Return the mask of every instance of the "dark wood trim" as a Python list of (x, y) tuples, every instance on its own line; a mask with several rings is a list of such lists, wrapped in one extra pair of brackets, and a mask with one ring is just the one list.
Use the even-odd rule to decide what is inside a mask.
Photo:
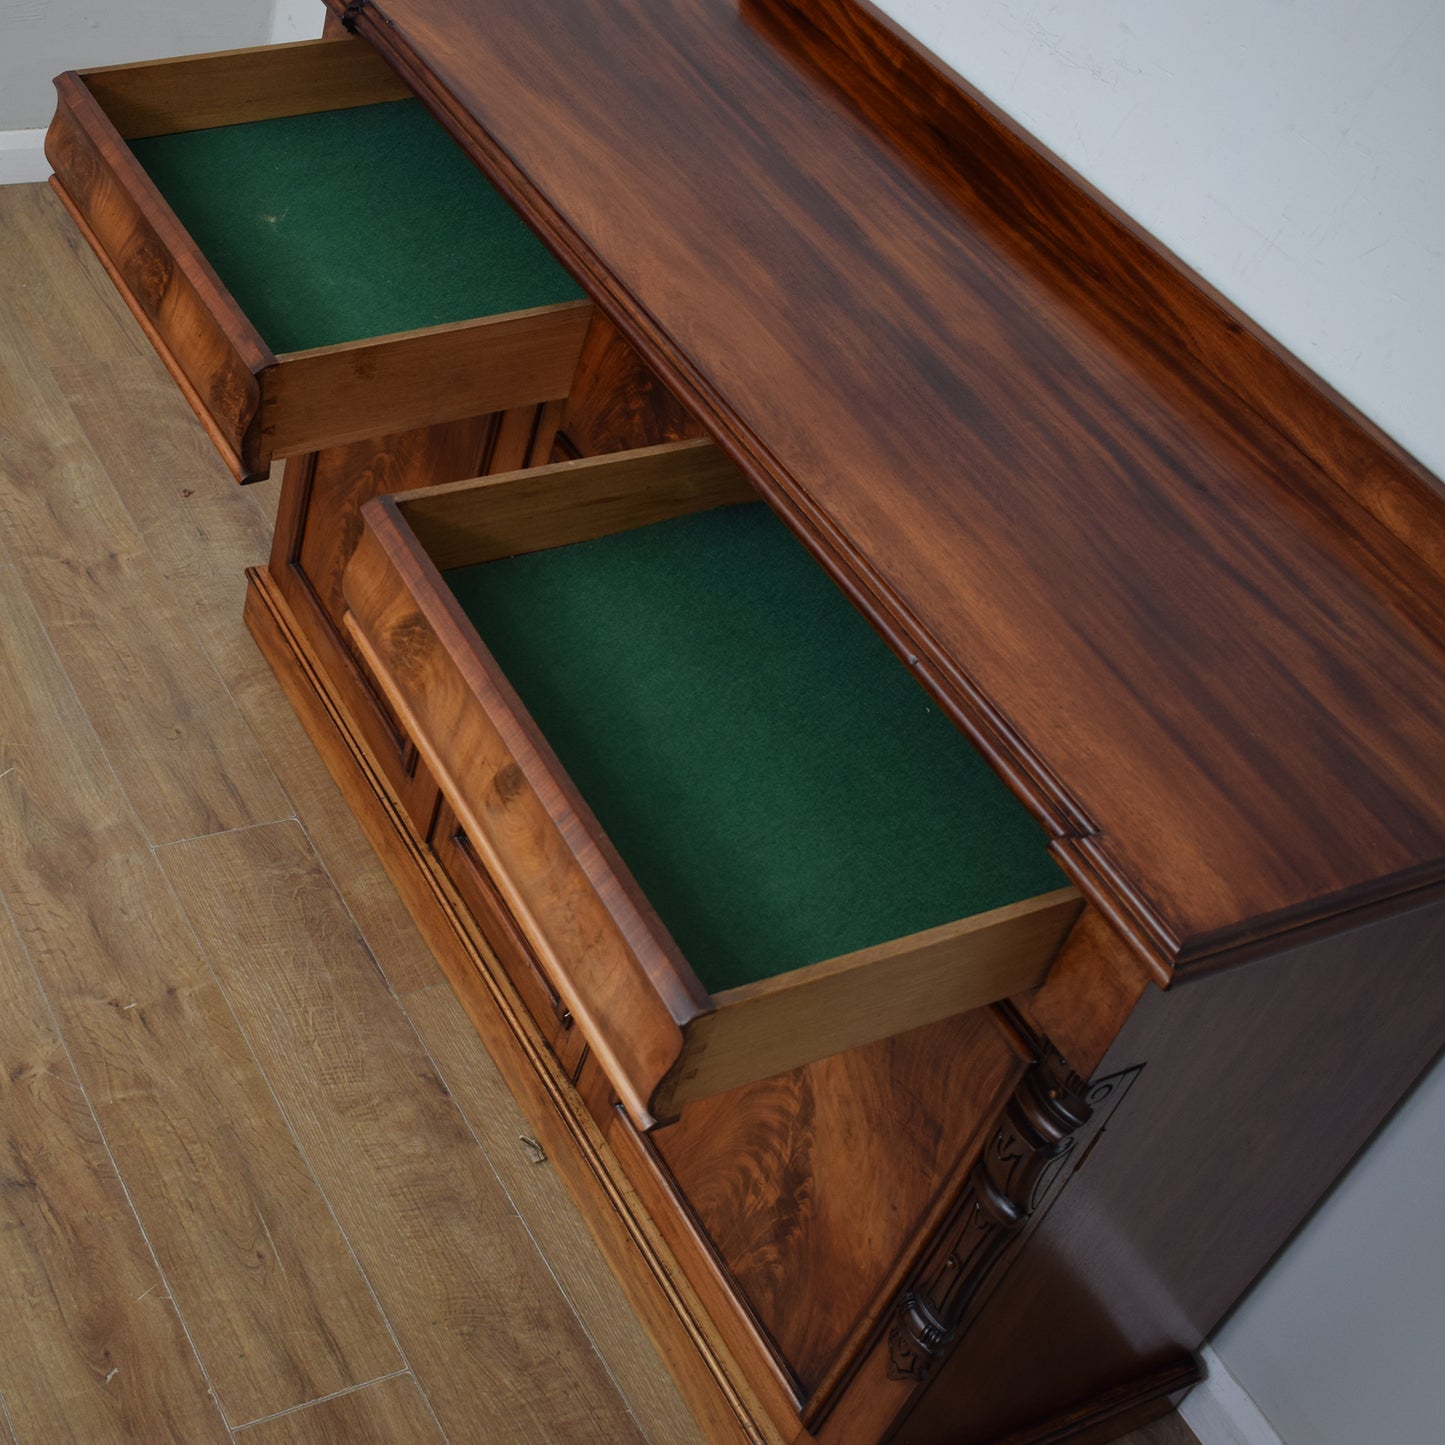
[(1109, 1391), (1039, 1425), (1012, 1434), (990, 1445), (1108, 1445), (1123, 1435), (1168, 1415), (1203, 1374), (1196, 1358), (1185, 1355), (1176, 1362)]
[(1048, 1053), (1027, 1071), (1012, 1095), (952, 1217), (938, 1233), (928, 1257), (900, 1296), (888, 1333), (888, 1378), (923, 1385), (951, 1344), (972, 1303), (1002, 1256), (1042, 1201), (1050, 1177), (1074, 1149), (1075, 1136), (1092, 1118), (1090, 1090), (1058, 1054)]

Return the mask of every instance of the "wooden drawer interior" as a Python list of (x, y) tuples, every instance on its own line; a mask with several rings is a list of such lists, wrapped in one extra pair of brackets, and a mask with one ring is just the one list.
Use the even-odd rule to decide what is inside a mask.
[(576, 284), (384, 63), (362, 42), (338, 39), (68, 73), (56, 81), (61, 101), (46, 144), (61, 192), (232, 467), (244, 479), (264, 474), (272, 458), (424, 425), (554, 400), (567, 393), (591, 309)]
[(477, 849), (637, 1121), (671, 1116), (684, 1103), (1003, 998), (1039, 983), (1079, 907), (1031, 818), (731, 466), (708, 442), (689, 442), (380, 499), (366, 507), (367, 529), (345, 582), (353, 630)]

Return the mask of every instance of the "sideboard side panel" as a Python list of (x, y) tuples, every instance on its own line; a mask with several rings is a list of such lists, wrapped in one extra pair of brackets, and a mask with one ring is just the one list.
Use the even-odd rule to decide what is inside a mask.
[(1029, 1428), (1163, 1367), (1198, 1348), (1433, 1059), (1445, 1030), (1445, 905), (1435, 904), (1172, 990), (1146, 993), (1097, 1072), (1143, 1067), (1097, 1144), (1081, 1154), (1056, 1204), (974, 1320), (895, 1438), (913, 1445), (1030, 1435)]

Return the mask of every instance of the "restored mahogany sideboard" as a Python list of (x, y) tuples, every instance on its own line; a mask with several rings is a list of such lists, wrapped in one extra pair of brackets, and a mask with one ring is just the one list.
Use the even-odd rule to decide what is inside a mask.
[[(1445, 1043), (1445, 504), (1438, 481), (863, 0), (331, 0), (326, 41), (65, 76), (47, 147), (62, 195), (241, 481), (287, 459), (273, 555), (250, 579), (247, 620), (709, 1435), (721, 1441), (1103, 1442), (1168, 1409), (1198, 1376), (1193, 1354)], [(941, 709), (986, 762), (957, 826), (957, 852), (1024, 822), (1011, 891), (748, 981), (703, 981), (553, 734), (463, 604), (459, 569), (695, 535), (705, 557), (738, 527), (774, 546), (761, 498), (888, 646), (919, 712)], [(562, 265), (520, 236), (523, 280), (445, 315), (278, 349), (160, 193), (149, 138), (403, 102), (414, 94)], [(509, 218), (447, 234), (442, 250), (483, 263)], [(913, 885), (883, 850), (854, 892), (870, 903)], [(914, 751), (906, 730), (862, 776), (840, 771), (842, 803)], [(452, 183), (413, 225), (438, 229)]]

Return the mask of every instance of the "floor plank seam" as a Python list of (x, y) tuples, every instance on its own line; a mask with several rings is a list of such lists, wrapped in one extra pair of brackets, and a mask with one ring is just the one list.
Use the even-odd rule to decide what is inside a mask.
[[(0, 889), (0, 905), (29, 966), (35, 986), (95, 1130), (99, 1141), (156, 1273), (159, 1286), (163, 1288), (205, 1384), (207, 1394), (228, 1437), (234, 1441), (234, 1434), (206, 1364), (179, 1303), (176, 1298), (147, 1228), (120, 1168), (98, 1114), (76, 1066), (70, 1044), (64, 1034), (27, 938), (20, 928), (7, 896)], [(9, 1423), (8, 1409), (4, 1414)]]
[[(316, 847), (316, 842), (311, 836), (311, 830), (306, 825), (305, 819), (299, 818), (295, 820), (301, 827), (302, 834), (315, 857), (318, 864), (341, 903), (342, 909), (355, 930), (367, 955), (371, 960), (371, 965), (380, 977), (381, 983), (386, 984), (386, 989), (406, 1018), (406, 1023), (412, 1023), (412, 1016), (406, 1013), (406, 1006), (402, 1002), (402, 994), (393, 982), (392, 977), (387, 970), (369, 937), (367, 938), (366, 931), (351, 908), (351, 900), (342, 888), (320, 848)], [(426, 954), (434, 963), (436, 970), (436, 983), (444, 983), (445, 979), (442, 973), (442, 965), (437, 963), (431, 949), (426, 949)], [(435, 1076), (441, 1079), (441, 1071)], [(487, 1159), (487, 1165), (491, 1166), (491, 1160)], [(431, 983), (428, 988), (435, 987)], [(414, 1022), (412, 1028), (416, 1027)]]
[[(583, 1352), (591, 1347), (618, 1405), (610, 1407), (613, 1427), (599, 1430), (596, 1439), (668, 1440), (670, 1432), (665, 1425), (644, 1430), (638, 1409), (645, 1410), (649, 1398), (646, 1382), (636, 1386), (639, 1404), (636, 1409), (600, 1346), (598, 1338), (607, 1339), (607, 1319), (593, 1312), (596, 1336), (579, 1311), (578, 1300), (589, 1300), (586, 1279), (572, 1278), (572, 1290), (563, 1284), (559, 1269), (565, 1269), (571, 1243), (552, 1240), (552, 1251), (561, 1263), (556, 1267), (538, 1237), (548, 1238), (546, 1223), (551, 1216), (539, 1216), (539, 1231), (517, 1205), (526, 1198), (526, 1180), (518, 1179), (519, 1193), (508, 1190), (493, 1159), (513, 1163), (505, 1152), (505, 1136), (493, 1141), (495, 1155), (484, 1144), (472, 1119), (486, 1119), (475, 1103), (470, 1116), (444, 1077), (433, 1051), (402, 1000), (416, 991), (418, 979), (428, 979), (421, 987), (445, 987), (444, 976), (428, 948), (412, 954), (406, 942), (374, 927), (370, 935), (359, 919), (373, 917), (373, 890), (345, 892), (337, 879), (350, 876), (346, 851), (333, 849), (324, 855), (312, 835), (326, 840), (334, 830), (324, 809), (312, 807), (310, 827), (301, 809), (315, 802), (311, 775), (292, 767), (291, 749), (277, 749), (265, 708), (256, 704), (267, 701), (259, 686), (269, 687), (289, 714), (292, 706), (267, 669), (262, 668), (253, 679), (240, 638), (232, 637), (221, 622), (225, 596), (213, 573), (206, 573), (203, 562), (193, 566), (194, 559), (205, 556), (198, 548), (211, 540), (213, 530), (236, 557), (249, 555), (256, 539), (251, 519), (258, 518), (268, 539), (274, 527), (279, 475), (269, 487), (246, 490), (244, 508), (233, 505), (236, 499), (228, 478), (194, 474), (201, 478), (193, 483), (188, 469), (183, 475), (171, 466), (143, 471), (147, 455), (132, 449), (118, 462), (108, 449), (113, 444), (104, 419), (104, 408), (90, 393), (103, 391), (108, 376), (117, 382), (116, 397), (121, 404), (144, 404), (143, 385), (134, 368), (149, 364), (159, 374), (159, 367), (127, 310), (119, 308), (109, 282), (46, 188), (28, 188), (36, 194), (33, 210), (58, 223), (69, 254), (85, 273), (95, 298), (107, 303), (118, 324), (100, 337), (77, 320), (81, 315), (78, 302), (75, 316), (63, 310), (60, 329), (46, 334), (55, 338), (49, 346), (29, 348), (34, 365), (21, 373), (34, 380), (33, 395), (48, 401), (55, 392), (55, 424), (63, 429), (70, 420), (77, 424), (75, 482), (65, 494), (86, 504), (86, 491), (104, 489), (107, 510), (112, 500), (118, 510), (113, 514), (114, 530), (118, 536), (134, 536), (135, 576), (144, 590), (164, 598), (167, 617), (185, 609), (185, 621), (176, 620), (172, 632), (178, 647), (167, 650), (162, 636), (152, 654), (143, 652), (142, 661), (157, 659), (155, 675), (168, 685), (173, 675), (180, 676), (178, 659), (191, 660), (185, 649), (188, 640), (199, 648), (201, 668), (207, 668), (222, 690), (209, 699), (207, 710), (196, 714), (192, 731), (239, 748), (245, 740), (258, 751), (256, 773), (226, 773), (215, 791), (192, 783), (186, 809), (176, 815), (173, 827), (161, 820), (153, 831), (141, 818), (153, 812), (146, 771), (131, 768), (137, 749), (151, 754), (165, 765), (176, 755), (168, 746), (174, 732), (183, 766), (214, 767), (217, 757), (192, 746), (195, 737), (167, 728), (159, 706), (154, 719), (163, 727), (159, 736), (141, 735), (137, 708), (120, 720), (128, 726), (111, 735), (116, 719), (109, 710), (126, 703), (111, 683), (97, 689), (87, 675), (87, 659), (96, 655), (84, 647), (78, 649), (70, 630), (73, 624), (93, 629), (110, 614), (111, 636), (126, 651), (126, 627), (143, 625), (134, 613), (130, 621), (118, 621), (112, 601), (123, 601), (126, 594), (112, 585), (106, 592), (97, 590), (82, 578), (78, 607), (45, 610), (49, 596), (38, 591), (52, 562), (66, 560), (81, 568), (91, 559), (103, 560), (95, 550), (94, 529), (86, 534), (91, 540), (81, 548), (81, 558), (49, 539), (64, 536), (49, 523), (42, 542), (37, 542), (30, 521), (39, 515), (32, 500), (16, 511), (14, 522), (0, 538), (0, 567), (8, 568), (23, 609), (34, 615), (37, 632), (32, 653), (36, 659), (46, 659), (58, 674), (54, 685), (56, 699), (64, 699), (76, 709), (73, 727), (66, 728), (90, 743), (78, 751), (98, 753), (92, 770), (87, 757), (86, 775), (105, 785), (100, 792), (115, 790), (113, 804), (107, 798), (106, 823), (119, 826), (128, 819), (136, 832), (124, 838), (128, 873), (147, 885), (143, 891), (158, 911), (169, 897), (179, 912), (173, 933), (165, 934), (180, 958), (187, 934), (196, 950), (196, 982), (215, 990), (214, 1015), (235, 1030), (234, 1049), (236, 1061), (256, 1070), (255, 1087), (248, 1095), (260, 1111), (267, 1098), (276, 1117), (267, 1124), (278, 1152), (289, 1142), (295, 1152), (298, 1179), (305, 1175), (324, 1209), (316, 1209), (318, 1223), (328, 1217), (346, 1254), (335, 1251), (338, 1268), (346, 1256), (356, 1268), (366, 1296), (356, 1291), (358, 1313), (369, 1296), (401, 1367), (294, 1404), (285, 1404), (287, 1397), (344, 1382), (348, 1375), (369, 1374), (390, 1363), (375, 1357), (354, 1369), (237, 1404), (251, 1417), (233, 1425), (226, 1412), (197, 1340), (205, 1344), (211, 1362), (221, 1382), (229, 1380), (219, 1349), (213, 1346), (205, 1294), (193, 1298), (187, 1286), (187, 1303), (191, 1313), (190, 1320), (177, 1301), (154, 1239), (174, 1269), (178, 1284), (187, 1285), (186, 1266), (167, 1252), (165, 1201), (159, 1205), (148, 1191), (137, 1162), (150, 1158), (143, 1150), (138, 1154), (122, 1123), (109, 1112), (104, 1113), (112, 1126), (110, 1137), (100, 1125), (101, 1113), (116, 1107), (104, 1073), (92, 1069), (86, 1034), (75, 1032), (72, 1039), (60, 1031), (57, 1009), (64, 1011), (70, 1002), (69, 976), (56, 973), (52, 966), (52, 940), (64, 947), (64, 934), (56, 934), (45, 918), (26, 919), (35, 930), (29, 942), (16, 925), (17, 967), (22, 977), (27, 966), (36, 981), (36, 1020), (48, 1019), (55, 1036), (54, 1067), (46, 1072), (67, 1093), (69, 1084), (80, 1091), (74, 1117), (95, 1131), (95, 1143), (87, 1141), (88, 1168), (96, 1177), (109, 1170), (118, 1186), (106, 1201), (115, 1236), (126, 1240), (133, 1274), (127, 1276), (127, 1287), (106, 1297), (121, 1301), (149, 1299), (159, 1312), (165, 1312), (170, 1330), (168, 1356), (179, 1364), (188, 1349), (200, 1375), (190, 1374), (197, 1428), (202, 1419), (216, 1425), (220, 1437), (235, 1444), (242, 1431), (322, 1406), (304, 1425), (282, 1426), (279, 1433), (287, 1434), (291, 1428), (325, 1432), (331, 1409), (325, 1403), (382, 1386), (360, 1403), (345, 1405), (337, 1417), (349, 1419), (374, 1412), (389, 1416), (403, 1396), (408, 1400), (404, 1413), (415, 1429), (430, 1417), (438, 1440), (449, 1438), (436, 1406), (413, 1366), (367, 1269), (363, 1266), (351, 1236), (341, 1225), (337, 1207), (347, 1210), (350, 1198), (339, 1176), (330, 1168), (325, 1135), (312, 1130), (292, 1074), (283, 1073), (283, 1061), (271, 1047), (265, 1021), (250, 1015), (250, 1032), (240, 1023), (247, 984), (229, 974), (233, 987), (230, 993), (221, 980), (223, 957), (218, 940), (209, 951), (198, 938), (197, 920), (181, 901), (177, 881), (182, 859), (196, 855), (162, 853), (183, 843), (204, 846), (204, 840), (295, 822), (322, 875), (332, 889), (344, 916), (367, 954), (384, 988), (399, 1005), (430, 1069), (459, 1113), (467, 1135), (457, 1137), (459, 1164), (465, 1157), (465, 1137), (471, 1137), (502, 1191), (490, 1207), (500, 1212), (508, 1209), (520, 1220), (535, 1251), (534, 1256), (565, 1301), (555, 1316), (560, 1327), (570, 1309), (580, 1332), (568, 1349), (590, 1379), (592, 1370)], [(14, 1420), (4, 1399), (0, 1398), (0, 1445), (23, 1445), (14, 1421), (25, 1423), (24, 1398), (13, 1390)], [(165, 498), (183, 481), (200, 491), (197, 502), (209, 499), (205, 514), (167, 509)], [(48, 501), (51, 480), (66, 481), (54, 467), (35, 467), (26, 487), (42, 491), (42, 504)], [(24, 910), (29, 901), (26, 894), (0, 888), (0, 908), (14, 925), (14, 909)], [(23, 345), (45, 318), (34, 315), (34, 306), (23, 317), (17, 308), (18, 335)], [(412, 1350), (425, 1370), (432, 1369), (428, 1336), (408, 1334)], [(200, 826), (238, 812), (243, 819), (234, 827), (192, 832), (188, 824)], [(73, 831), (81, 843), (81, 862), (87, 850), (86, 840), (99, 836), (94, 820), (88, 827), (82, 820)], [(363, 1247), (371, 1251), (372, 1264), (378, 1264), (369, 1234), (355, 1216), (347, 1214)], [(125, 1438), (152, 1439), (149, 1428), (144, 1423), (122, 1426)], [(390, 1294), (405, 1329), (404, 1306), (398, 1303), (388, 1275), (378, 1267), (377, 1277)], [(35, 289), (47, 298), (61, 294), (58, 281), (48, 278)], [(333, 786), (318, 759), (308, 752), (304, 758), (326, 785)], [(463, 1415), (455, 1427), (458, 1440), (476, 1438)], [(63, 1423), (66, 1404), (56, 1397), (50, 1401), (58, 1424)], [(189, 417), (158, 418), (172, 428), (191, 425)], [(273, 796), (251, 785), (269, 777), (277, 791)], [(224, 1124), (236, 1120), (234, 1109), (210, 1116)], [(164, 893), (149, 894), (150, 879), (164, 879)], [(185, 533), (174, 537), (169, 529), (173, 518), (181, 520)], [(292, 1108), (283, 1104), (273, 1077), (287, 1092)], [(318, 1169), (331, 1179), (332, 1193), (321, 1187)], [(126, 1210), (135, 1222), (135, 1234), (126, 1233)], [(306, 1129), (312, 1147), (303, 1147), (298, 1128)], [(520, 1239), (515, 1242), (519, 1264), (526, 1257)], [(252, 1037), (266, 1047), (265, 1066)], [(132, 347), (132, 354), (119, 355), (122, 339)], [(55, 791), (63, 793), (64, 778), (56, 773)], [(118, 1156), (127, 1159), (128, 1176), (121, 1174)], [(22, 756), (16, 784), (28, 770)], [(572, 1221), (583, 1240), (593, 1241), (580, 1229), (580, 1219)], [(246, 800), (259, 797), (260, 806), (253, 812)], [(122, 998), (114, 1000), (117, 1007), (136, 1008)], [(273, 1404), (284, 1404), (284, 1409), (259, 1414)], [(53, 974), (48, 985), (41, 979), (42, 968)], [(82, 1061), (88, 1071), (83, 1081), (76, 1062)], [(134, 1380), (134, 1363), (126, 1363), (127, 1377)], [(139, 846), (143, 839), (151, 858), (147, 862)], [(258, 817), (256, 813), (275, 810), (277, 817)], [(25, 549), (19, 559), (6, 545)], [(163, 1063), (153, 1073), (157, 1079), (165, 1076)], [(476, 1174), (477, 1185), (484, 1184), (485, 1170)], [(209, 771), (198, 782), (207, 783), (215, 779)], [(260, 1216), (260, 1228), (269, 1234), (265, 1216)], [(87, 381), (81, 369), (90, 368), (94, 377)], [(239, 715), (243, 727), (234, 730), (234, 716)], [(529, 1277), (535, 1269), (529, 1258), (526, 1266)], [(73, 665), (67, 666), (62, 656), (65, 649)], [(402, 912), (401, 902), (393, 897), (393, 907)], [(8, 763), (0, 759), (0, 779)], [(511, 1427), (499, 1432), (511, 1440)], [(536, 1284), (545, 1289), (541, 1276), (536, 1274)], [(156, 1283), (148, 1282), (146, 1264)], [(93, 480), (89, 457), (96, 463)], [(94, 694), (88, 707), (84, 696)], [(145, 1205), (146, 1217), (142, 1218), (140, 1206)]]
[[(111, 750), (104, 742), (54, 642), (49, 629), (31, 597), (24, 570), (17, 565), (14, 573), (20, 583), (36, 627), (43, 638), (57, 674), (64, 679), (64, 686), (75, 706), (93, 743), (97, 755), (102, 759), (140, 839), (144, 840), (153, 853), (159, 845), (152, 838), (128, 789), (114, 761)], [(290, 804), (290, 796), (282, 788), (282, 794)], [(249, 824), (244, 826), (265, 826), (269, 824)]]
[(150, 851), (156, 854), (165, 849), (177, 847), (225, 835), (240, 833), (292, 823), (296, 823), (304, 829), (304, 825), (295, 811), (293, 803), (293, 812), (285, 816), (255, 821), (228, 828), (223, 828), (182, 838), (164, 840), (159, 842), (149, 842)]
[[(406, 1005), (405, 998), (397, 993), (396, 1002), (414, 1033), (426, 1057), (442, 1083), (467, 1130), (490, 1169), (510, 1207), (522, 1225), (537, 1254), (559, 1291), (617, 1393), (642, 1440), (652, 1445), (629, 1396), (614, 1371), (611, 1363), (578, 1308), (573, 1296), (538, 1239), (525, 1213), (521, 1210), (468, 1115), (448, 1081), (442, 1066)], [(444, 981), (439, 981), (438, 986), (446, 987)]]
[(7, 1438), (11, 1445), (19, 1445), (19, 1439), (15, 1429), (3, 1394), (0, 1394), (0, 1419), (5, 1427)]
[[(140, 553), (166, 588), (175, 592), (174, 584), (160, 565), (148, 538), (139, 526), (101, 458), (84, 432), (79, 418), (54, 373), (55, 367), (44, 367), (43, 374), (54, 387), (58, 398), (77, 429), (73, 442), (83, 447), (94, 463), (97, 474), (105, 478), (116, 505), (133, 529)], [(86, 720), (136, 818), (142, 836), (154, 843), (150, 829), (144, 825), (138, 808), (115, 765), (110, 748), (104, 742), (90, 710), (76, 686), (49, 627), (32, 600), (32, 609), (36, 614), (53, 656)], [(244, 714), (238, 707), (233, 693), (199, 634), (188, 619), (183, 624), (198, 653), (218, 684), (284, 799), (291, 804), (289, 796), (280, 785)], [(31, 572), (26, 559), (11, 557), (24, 588), (29, 594)], [(81, 619), (95, 615), (82, 610)]]
[[(354, 912), (347, 894), (333, 873), (321, 849), (316, 844), (304, 820), (298, 815), (295, 819), (316, 862), (329, 883), (368, 957), (374, 970), (381, 979), (392, 998), (401, 1006), (401, 996), (384, 967), (372, 943)], [(437, 979), (442, 982), (441, 965), (437, 965)]]
[[(186, 595), (162, 564), (149, 534), (138, 520), (122, 488), (117, 486), (108, 469), (85, 434), (84, 425), (55, 373), (55, 367), (46, 367), (50, 377), (79, 431), (82, 442), (95, 457), (99, 468), (109, 482), (117, 504), (134, 531), (145, 557), (168, 589), (180, 596)], [(239, 704), (230, 682), (204, 638), (187, 617), (185, 626), (199, 653), (207, 663), (255, 749), (257, 755), (294, 814), (296, 805), (274, 770), (248, 717)], [(129, 315), (125, 319), (139, 333), (139, 324)], [(148, 830), (142, 827), (142, 834), (157, 847), (157, 840), (151, 839)], [(221, 484), (233, 485), (226, 476)]]
[[(163, 864), (158, 849), (169, 845), (148, 843), (152, 864), (173, 900), (210, 979), (250, 1057), (252, 1062), (305, 1169), (371, 1299), (398, 1359), (409, 1369), (410, 1362), (398, 1339), (391, 1321), (382, 1305), (370, 1276), (362, 1266), (350, 1236), (342, 1227), (331, 1199), (321, 1185), (313, 1165), (303, 1146), (288, 1112), (283, 1106), (269, 1075), (263, 1066), (249, 1035), (242, 1025), (234, 1005), (229, 997)], [(140, 837), (144, 839), (148, 837), (137, 810), (91, 720), (41, 618), (32, 603), (31, 613), (56, 667), (102, 757)], [(110, 1162), (166, 1288), (186, 1336), (199, 1363), (226, 1430), (232, 1429), (180, 1306), (160, 1265), (158, 1257), (107, 1139), (102, 1130), (100, 1136)], [(54, 1012), (27, 947), (27, 955), (37, 982), (78, 1083), (79, 1079), (68, 1043), (60, 1032)], [(80, 1085), (88, 1107), (99, 1131), (101, 1125), (88, 1095)], [(284, 826), (289, 820), (276, 820), (244, 827), (267, 827)], [(24, 572), (16, 572), (23, 584)]]
[[(352, 1395), (390, 1380), (409, 1377), (420, 1388), (412, 1369), (408, 1366), (401, 1369), (285, 1408), (232, 1427), (234, 1436), (239, 1436), (255, 1427), (306, 1411), (316, 1406)], [(425, 1392), (421, 1392), (425, 1400)]]
[[(189, 913), (159, 855), (159, 848), (153, 848), (152, 855), (210, 978), (269, 1095), (307, 1173), (370, 1297), (398, 1359), (402, 1360), (402, 1374), (411, 1371), (410, 1361), (368, 1272), (364, 1267), (349, 1233), (343, 1226), (330, 1196), (323, 1186), (298, 1132), (231, 999)], [(261, 827), (287, 826), (284, 821), (252, 826)]]

